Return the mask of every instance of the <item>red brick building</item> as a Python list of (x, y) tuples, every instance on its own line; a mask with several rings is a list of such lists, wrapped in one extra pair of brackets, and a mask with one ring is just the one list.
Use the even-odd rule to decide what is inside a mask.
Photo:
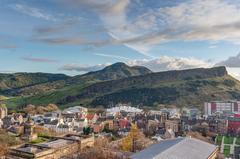
[(227, 124), (228, 126), (228, 132), (229, 134), (238, 135), (240, 134), (240, 114), (236, 114), (232, 117), (229, 117), (228, 120)]

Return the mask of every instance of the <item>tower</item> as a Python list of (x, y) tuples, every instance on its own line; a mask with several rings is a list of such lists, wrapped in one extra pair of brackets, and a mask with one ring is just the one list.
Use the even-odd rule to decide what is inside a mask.
[(34, 133), (34, 124), (31, 119), (30, 116), (29, 116), (27, 120), (24, 124), (24, 129), (22, 138), (25, 140), (29, 141), (33, 141), (33, 140), (37, 139), (37, 134)]

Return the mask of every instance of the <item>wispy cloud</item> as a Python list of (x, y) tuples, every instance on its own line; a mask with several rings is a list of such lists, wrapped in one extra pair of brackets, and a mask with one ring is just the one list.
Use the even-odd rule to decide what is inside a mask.
[(162, 71), (173, 70), (179, 70), (186, 69), (203, 67), (205, 68), (213, 66), (212, 64), (203, 60), (194, 58), (190, 58), (174, 57), (166, 56), (162, 56), (160, 57), (155, 59), (147, 60), (149, 59), (137, 60), (131, 60), (127, 62), (128, 65), (133, 66), (144, 66), (156, 72)]
[[(214, 66), (210, 63), (203, 60), (192, 58), (181, 58), (175, 57), (163, 56), (156, 59), (148, 60), (150, 59), (136, 60), (130, 60), (126, 61), (126, 64), (130, 66), (144, 66), (155, 72), (171, 70), (178, 70), (203, 67), (205, 68)], [(59, 69), (63, 70), (72, 71), (86, 72), (99, 70), (105, 67), (106, 66), (110, 65), (110, 63), (105, 63), (107, 64), (89, 65), (85, 65), (69, 64), (65, 65)]]
[[(240, 16), (239, 11), (240, 5), (235, 3), (229, 3), (229, 1), (219, 0), (198, 0), (180, 1), (174, 5), (169, 6), (155, 7), (150, 8), (146, 7), (144, 2), (138, 1), (139, 6), (135, 6), (134, 11), (132, 6), (137, 4), (136, 1), (124, 0), (115, 1), (113, 0), (105, 0), (99, 1), (91, 0), (87, 1), (61, 0), (66, 5), (74, 6), (76, 8), (87, 9), (96, 13), (102, 21), (107, 33), (112, 39), (98, 39), (95, 41), (88, 41), (83, 43), (97, 46), (121, 44), (139, 52), (140, 53), (151, 57), (150, 52), (152, 48), (156, 45), (166, 42), (181, 40), (184, 41), (216, 41), (223, 40), (238, 43), (240, 42), (240, 34), (239, 30), (240, 22)], [(133, 14), (136, 10), (138, 14)], [(72, 42), (76, 43), (74, 39)]]
[(210, 49), (214, 49), (218, 47), (217, 45), (210, 45), (209, 47)]
[(98, 53), (93, 54), (95, 55), (105, 57), (111, 58), (119, 60), (131, 60), (129, 58), (121, 56), (114, 55), (106, 54)]
[(216, 64), (216, 66), (220, 66), (233, 67), (239, 67), (240, 69), (240, 53), (235, 56), (230, 57), (227, 59)]
[(61, 45), (84, 45), (91, 44), (91, 43), (94, 44), (93, 42), (90, 43), (88, 42), (84, 39), (83, 38), (75, 37), (34, 37), (32, 40), (41, 42), (50, 44)]
[(3, 49), (16, 49), (18, 47), (14, 44), (0, 44), (0, 48)]
[(71, 20), (70, 21), (66, 21), (60, 24), (56, 24), (55, 26), (46, 26), (38, 27), (34, 29), (34, 32), (38, 34), (44, 34), (55, 33), (59, 33), (71, 28), (75, 23), (76, 25), (76, 22)]
[(57, 60), (46, 58), (41, 58), (27, 57), (21, 57), (22, 60), (33, 62), (42, 63), (55, 63), (59, 61)]
[(67, 64), (63, 66), (60, 68), (58, 69), (60, 70), (71, 71), (75, 71), (84, 73), (92, 71), (96, 71), (102, 69), (107, 66), (111, 64), (109, 63), (105, 63), (107, 64), (90, 65), (86, 65), (72, 64)]
[(45, 11), (38, 8), (32, 7), (27, 5), (21, 4), (14, 4), (10, 5), (11, 8), (19, 12), (27, 15), (30, 16), (43, 19), (45, 20), (56, 21), (56, 18), (52, 15), (50, 14), (45, 12)]

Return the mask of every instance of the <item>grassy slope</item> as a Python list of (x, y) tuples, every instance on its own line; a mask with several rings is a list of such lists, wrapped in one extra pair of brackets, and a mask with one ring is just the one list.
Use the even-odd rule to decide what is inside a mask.
[(2, 91), (6, 90), (19, 88), (23, 87), (30, 86), (37, 84), (48, 82), (65, 79), (69, 77), (68, 76), (61, 74), (57, 74), (39, 73), (17, 73), (13, 74), (0, 74), (0, 90)]
[[(144, 103), (144, 100), (141, 99), (152, 97), (156, 98), (155, 102), (163, 104), (174, 104), (180, 106), (202, 106), (204, 101), (216, 100), (233, 99), (239, 99), (240, 93), (240, 82), (234, 79), (230, 76), (226, 75), (227, 76), (221, 77), (211, 78), (199, 80), (178, 81), (176, 82), (167, 82), (153, 86), (153, 90), (158, 90), (159, 94), (161, 94), (162, 98), (159, 98), (158, 95), (154, 96), (154, 94), (149, 95), (145, 94), (141, 95), (134, 96), (134, 93), (128, 93), (132, 90), (138, 89), (137, 88), (118, 91), (114, 94), (111, 93), (100, 98), (94, 103), (97, 105), (107, 104), (107, 101), (111, 101), (111, 99), (115, 99), (116, 101), (125, 100), (125, 102), (129, 102), (131, 98), (128, 94), (132, 94), (136, 101), (138, 96), (141, 98), (138, 100)], [(164, 92), (164, 88), (168, 88), (175, 89), (176, 94), (172, 94), (165, 91)], [(228, 84), (227, 85), (226, 81), (234, 81), (235, 85)], [(173, 96), (173, 98), (169, 98), (169, 96)], [(152, 105), (154, 102), (148, 104)]]
[[(147, 105), (153, 105), (153, 102), (157, 102), (163, 104), (175, 104), (178, 106), (193, 106), (191, 105), (201, 106), (204, 101), (216, 100), (233, 99), (240, 97), (240, 82), (228, 75), (226, 75), (222, 77), (207, 78), (203, 79), (181, 80), (160, 82), (155, 84), (149, 83), (134, 85), (134, 87), (126, 87), (124, 86), (120, 87), (116, 86), (107, 90), (98, 90), (92, 91), (90, 88), (94, 85), (91, 85), (92, 83), (69, 86), (65, 88), (55, 91), (44, 94), (26, 98), (13, 98), (7, 101), (8, 106), (12, 107), (23, 104), (25, 102), (35, 104), (62, 103), (58, 106), (62, 107), (66, 107), (81, 104), (89, 106), (98, 105), (107, 105), (110, 100), (113, 99), (117, 102), (119, 101), (132, 102), (135, 104), (141, 102)], [(177, 93), (169, 91), (164, 89), (169, 88), (173, 90)], [(152, 94), (143, 94), (148, 91)], [(96, 83), (97, 86), (103, 83)], [(142, 89), (144, 93), (139, 93)], [(64, 102), (67, 98), (68, 102)], [(145, 101), (141, 99), (147, 99)]]

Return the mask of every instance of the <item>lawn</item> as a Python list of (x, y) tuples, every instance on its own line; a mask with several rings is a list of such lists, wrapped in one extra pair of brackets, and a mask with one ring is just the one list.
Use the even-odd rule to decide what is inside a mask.
[(38, 137), (37, 139), (30, 142), (32, 144), (36, 144), (41, 143), (47, 141), (48, 141), (48, 140), (42, 137)]
[(227, 157), (230, 155), (230, 146), (229, 145), (225, 145), (224, 148), (224, 156)]
[(236, 140), (236, 144), (239, 145), (240, 145), (240, 137), (237, 137)]
[(224, 139), (224, 144), (233, 144), (233, 142), (234, 138), (232, 137), (227, 137), (227, 135)]
[(217, 136), (216, 139), (216, 143), (217, 145), (221, 145), (223, 136)]

